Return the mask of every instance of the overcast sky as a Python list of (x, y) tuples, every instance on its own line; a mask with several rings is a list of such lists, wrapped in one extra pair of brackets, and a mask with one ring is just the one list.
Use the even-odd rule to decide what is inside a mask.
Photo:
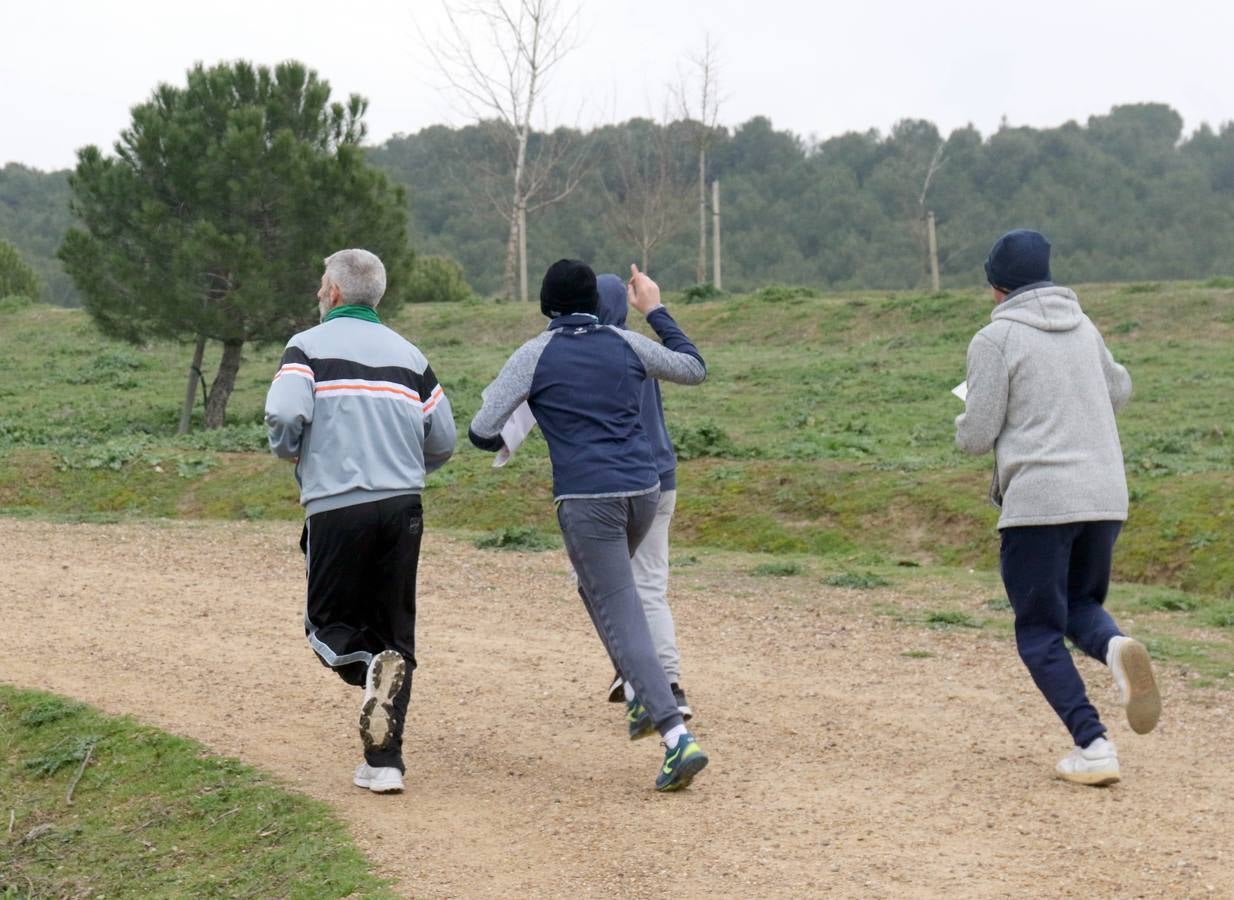
[[(658, 112), (680, 69), (700, 50), (707, 30), (718, 48), (722, 89), (721, 122), (733, 126), (759, 114), (806, 137), (889, 126), (905, 117), (932, 119), (946, 132), (969, 122), (988, 135), (1004, 117), (1013, 125), (1049, 126), (1106, 112), (1115, 104), (1148, 101), (1168, 103), (1183, 114), (1187, 129), (1234, 120), (1234, 71), (1228, 44), (1234, 32), (1234, 4), (1220, 0), (1040, 0), (1019, 2), (848, 0), (583, 0), (579, 45), (558, 71), (548, 93), (550, 123), (585, 126)], [(109, 149), (129, 120), (128, 110), (164, 81), (179, 84), (191, 64), (243, 58), (270, 64), (295, 57), (315, 68), (339, 96), (356, 92), (371, 100), (367, 120), (372, 143), (435, 123), (464, 124), (466, 119), (431, 65), (420, 31), (432, 38), (441, 32), (440, 0), (297, 0), (3, 0), (0, 4), (0, 162), (15, 161), (45, 169), (71, 166), (76, 149), (92, 142)]]

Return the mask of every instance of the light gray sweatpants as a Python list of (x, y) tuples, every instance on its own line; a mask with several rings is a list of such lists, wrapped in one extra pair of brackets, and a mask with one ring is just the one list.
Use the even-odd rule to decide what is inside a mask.
[(579, 580), (580, 594), (611, 659), (618, 665), (661, 734), (684, 723), (668, 680), (658, 658), (634, 578), (631, 556), (651, 527), (658, 508), (659, 489), (635, 497), (564, 499), (557, 504), (557, 514), (567, 552)]
[(671, 683), (680, 682), (681, 665), (672, 613), (667, 598), (669, 571), (669, 530), (675, 507), (677, 493), (675, 489), (661, 492), (653, 522), (631, 559), (635, 582), (660, 663)]

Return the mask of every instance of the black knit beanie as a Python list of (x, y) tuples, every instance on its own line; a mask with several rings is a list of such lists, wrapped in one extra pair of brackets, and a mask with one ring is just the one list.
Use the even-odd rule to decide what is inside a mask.
[(1041, 233), (1027, 229), (1017, 229), (1004, 234), (995, 242), (985, 263), (985, 271), (988, 282), (991, 286), (1010, 292), (1030, 284), (1051, 280), (1049, 260), (1051, 245)]
[(599, 298), (595, 273), (587, 264), (578, 260), (561, 259), (550, 266), (543, 279), (540, 292), (541, 311), (549, 318), (574, 313), (596, 313)]

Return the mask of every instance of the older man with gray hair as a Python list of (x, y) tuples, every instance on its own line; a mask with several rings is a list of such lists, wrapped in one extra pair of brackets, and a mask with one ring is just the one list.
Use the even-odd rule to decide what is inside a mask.
[(403, 790), (402, 738), (415, 662), (414, 638), (416, 574), (423, 527), (421, 499), (426, 474), (443, 465), (454, 451), (456, 436), (450, 404), (422, 352), (380, 322), (376, 309), (386, 289), (386, 273), (380, 258), (363, 249), (347, 249), (327, 257), (318, 297), (322, 323), (290, 338), (267, 396), (264, 413), (273, 454), (293, 461), (306, 518), (301, 538), (307, 569), (306, 635), (319, 660), (350, 684), (365, 688), (358, 723), (366, 760), (354, 771), (353, 784), (379, 794)]

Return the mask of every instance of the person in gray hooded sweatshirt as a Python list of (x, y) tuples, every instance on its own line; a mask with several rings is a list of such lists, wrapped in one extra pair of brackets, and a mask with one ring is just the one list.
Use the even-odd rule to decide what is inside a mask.
[[(653, 523), (631, 558), (635, 582), (657, 654), (684, 720), (689, 721), (693, 714), (681, 685), (681, 658), (677, 643), (674, 620), (667, 598), (669, 571), (669, 530), (676, 503), (676, 458), (665, 422), (659, 380), (649, 377), (642, 383), (640, 421), (651, 444), (659, 477), (660, 493)], [(597, 276), (599, 301), (596, 314), (601, 324), (625, 329), (628, 313), (627, 284), (614, 273)], [(609, 690), (609, 701), (626, 702), (628, 734), (632, 740), (653, 734), (654, 726), (647, 708), (636, 698), (633, 688), (618, 669)]]
[(1065, 636), (1090, 656), (1110, 667), (1133, 731), (1151, 732), (1160, 715), (1160, 699), (1145, 646), (1123, 635), (1103, 605), (1108, 590), (1113, 548), (1129, 507), (1124, 467), (1115, 415), (1131, 398), (1131, 380), (1126, 370), (1114, 360), (1096, 327), (1082, 310), (1073, 291), (1050, 282), (1049, 243), (1039, 232), (1021, 229), (1006, 233), (994, 244), (984, 268), (996, 300), (991, 322), (977, 333), (968, 347), (966, 410), (956, 420), (956, 442), (961, 449), (972, 454), (996, 453), (991, 499), (1000, 508), (1000, 571), (1014, 612), (1018, 652), (1041, 692), (1070, 731), (1075, 749), (1056, 766), (1058, 776), (1080, 784), (1107, 785), (1120, 780), (1118, 757), (1063, 640)]

